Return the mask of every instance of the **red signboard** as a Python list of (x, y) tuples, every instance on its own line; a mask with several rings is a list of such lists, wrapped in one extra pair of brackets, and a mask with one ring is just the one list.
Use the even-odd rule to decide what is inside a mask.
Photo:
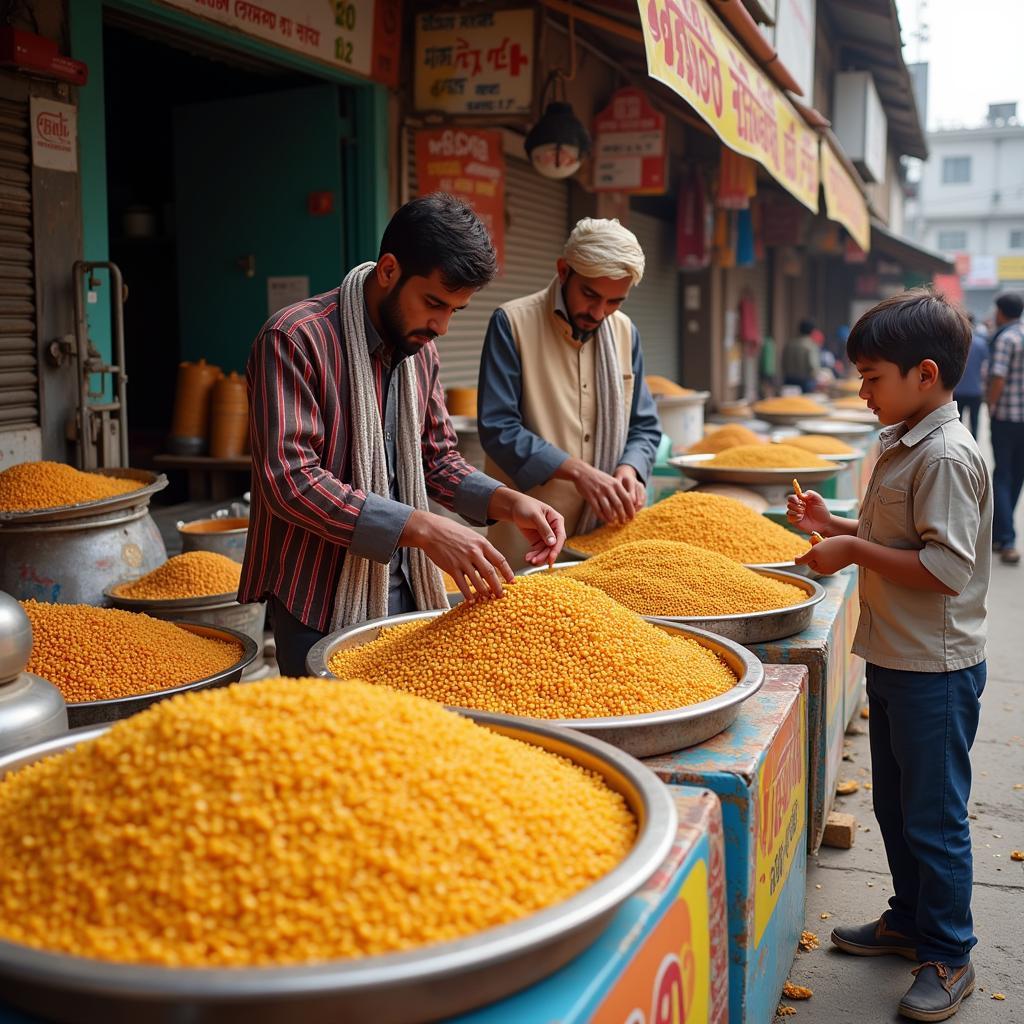
[(597, 115), (594, 122), (594, 191), (612, 191), (639, 194), (662, 194), (667, 190), (666, 157), (667, 153), (665, 117), (652, 107), (646, 95), (637, 88), (629, 87), (615, 92), (608, 107)]
[(455, 195), (469, 204), (487, 227), (496, 251), (500, 269), (504, 261), (505, 219), (505, 165), (501, 132), (458, 128), (446, 128), (434, 130), (418, 130), (415, 138), (417, 189), (421, 195), (439, 191)]

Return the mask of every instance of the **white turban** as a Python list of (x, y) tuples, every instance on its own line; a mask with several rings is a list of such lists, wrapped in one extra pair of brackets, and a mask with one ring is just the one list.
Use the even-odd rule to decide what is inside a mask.
[(566, 242), (563, 257), (572, 269), (583, 276), (594, 278), (605, 277), (615, 279), (630, 277), (634, 286), (641, 281), (645, 266), (644, 253), (635, 235), (615, 219), (584, 218), (577, 223)]

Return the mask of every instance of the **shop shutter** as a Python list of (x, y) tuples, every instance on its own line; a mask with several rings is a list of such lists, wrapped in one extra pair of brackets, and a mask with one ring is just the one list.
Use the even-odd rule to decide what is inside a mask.
[(0, 430), (39, 425), (38, 368), (35, 334), (34, 275), (32, 232), (31, 159), (29, 136), (29, 112), (27, 99), (10, 98), (9, 89), (0, 90)]
[(636, 236), (645, 254), (645, 272), (641, 283), (632, 290), (624, 309), (639, 330), (645, 362), (645, 373), (660, 375), (678, 382), (680, 363), (679, 273), (676, 268), (674, 223), (635, 211), (630, 213), (629, 226)]
[[(476, 296), (467, 308), (453, 317), (448, 334), (437, 341), (441, 362), (441, 379), (445, 387), (476, 387), (482, 346), (488, 322), (495, 308), (509, 300), (536, 292), (547, 285), (555, 275), (555, 264), (563, 249), (568, 231), (568, 188), (566, 183), (543, 178), (524, 160), (506, 156), (506, 205), (507, 211), (504, 272)], [(414, 132), (410, 130), (407, 153), (408, 167), (408, 196), (416, 196)]]

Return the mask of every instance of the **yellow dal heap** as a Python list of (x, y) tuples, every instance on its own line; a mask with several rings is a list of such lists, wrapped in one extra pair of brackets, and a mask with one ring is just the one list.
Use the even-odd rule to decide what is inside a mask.
[(138, 490), (143, 486), (139, 481), (111, 477), (95, 473), (82, 472), (70, 466), (50, 461), (19, 463), (0, 472), (0, 511), (19, 512), (61, 507), (112, 497)]
[(833, 468), (836, 464), (827, 461), (810, 451), (785, 444), (738, 445), (719, 453), (707, 464), (712, 467), (731, 468), (749, 468), (754, 469)]
[(174, 697), (118, 724), (98, 739), (28, 767), (0, 782), (0, 938), (24, 945), (103, 960), (182, 966), (265, 966), (381, 954), (469, 936), (564, 900), (605, 875), (629, 853), (637, 826), (623, 799), (594, 774), (530, 745), (497, 734), (425, 701), (360, 682), (275, 679)]
[(833, 436), (816, 434), (807, 434), (785, 439), (785, 445), (800, 448), (822, 455), (847, 454), (854, 454), (855, 449), (841, 440)]
[(701, 440), (696, 442), (687, 449), (687, 454), (716, 454), (727, 449), (740, 445), (764, 444), (767, 440), (750, 429), (737, 424), (729, 424), (705, 435)]
[(560, 574), (598, 588), (634, 612), (649, 616), (707, 616), (749, 613), (792, 606), (806, 599), (806, 593), (798, 587), (759, 575), (723, 555), (684, 543), (668, 541), (640, 541), (622, 545), (571, 568), (561, 570)]
[(838, 409), (851, 410), (866, 410), (869, 408), (866, 401), (858, 396), (853, 396), (834, 399), (833, 406)]
[(820, 402), (805, 396), (792, 396), (790, 397), (776, 397), (764, 399), (753, 404), (753, 410), (757, 413), (796, 415), (821, 415), (826, 411)]
[(677, 493), (638, 513), (632, 522), (623, 526), (604, 526), (589, 534), (571, 537), (566, 545), (587, 554), (599, 554), (625, 543), (640, 540), (670, 540), (688, 543), (720, 553), (741, 563), (758, 564), (791, 561), (806, 551), (806, 541), (794, 533), (772, 522), (739, 501), (719, 495), (702, 493)]
[(67, 701), (73, 703), (124, 697), (158, 691), (206, 678), (234, 665), (242, 656), (239, 643), (198, 636), (173, 624), (141, 614), (82, 605), (45, 604), (31, 601), (21, 602), (33, 627), (33, 644), (27, 671), (47, 679), (59, 688)]
[(640, 714), (690, 705), (723, 693), (737, 683), (734, 674), (716, 655), (688, 638), (671, 636), (650, 625), (596, 589), (558, 575), (537, 574), (507, 587), (504, 599), (459, 607), (431, 621), (389, 628), (370, 644), (335, 654), (328, 666), (336, 676), (366, 679), (450, 705), (544, 719), (605, 717)]
[(653, 396), (679, 397), (691, 395), (697, 393), (692, 389), (684, 387), (666, 377), (657, 375), (647, 375), (644, 380)]
[(133, 599), (166, 600), (236, 593), (240, 582), (241, 565), (228, 557), (215, 552), (203, 551), (191, 551), (172, 557), (161, 566), (137, 580), (119, 585), (112, 590), (116, 596)]

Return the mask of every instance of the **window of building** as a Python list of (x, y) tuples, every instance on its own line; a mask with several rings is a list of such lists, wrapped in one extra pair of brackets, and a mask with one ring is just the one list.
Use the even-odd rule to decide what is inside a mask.
[(963, 230), (943, 230), (938, 232), (937, 243), (938, 249), (944, 252), (957, 252), (966, 250), (967, 246), (967, 233)]
[(1015, 229), (1010, 231), (1009, 242), (1009, 247), (1012, 249), (1024, 249), (1024, 229)]
[(954, 157), (944, 157), (942, 167), (942, 184), (952, 184), (969, 183), (971, 179), (971, 156), (956, 156)]

